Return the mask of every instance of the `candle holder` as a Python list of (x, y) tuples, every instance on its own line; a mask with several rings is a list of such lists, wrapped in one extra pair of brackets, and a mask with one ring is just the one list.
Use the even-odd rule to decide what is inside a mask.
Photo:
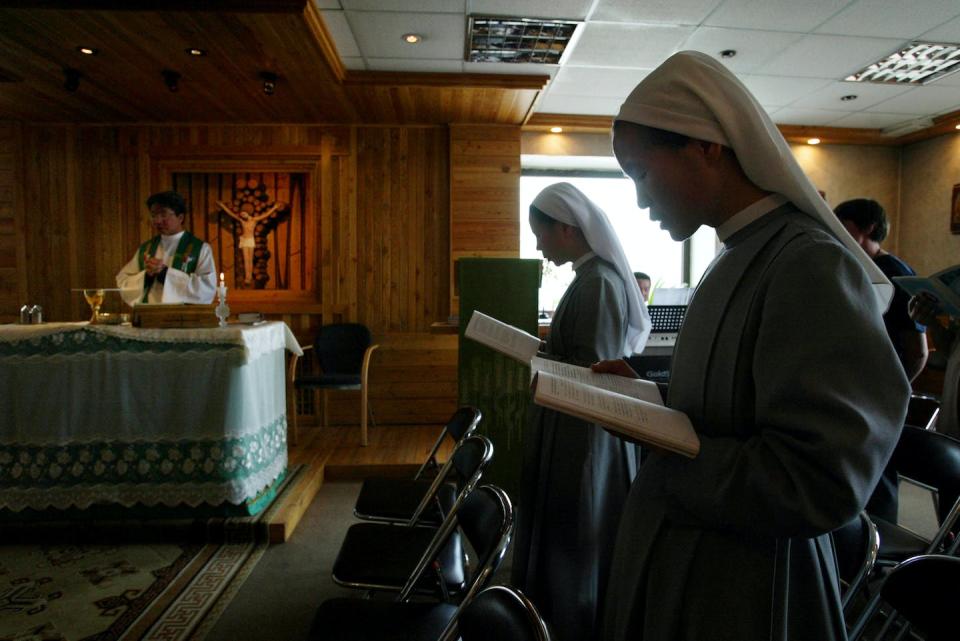
[(218, 304), (215, 309), (215, 314), (219, 321), (219, 327), (223, 328), (227, 326), (227, 319), (230, 314), (230, 309), (226, 302), (226, 287), (222, 285), (218, 290)]

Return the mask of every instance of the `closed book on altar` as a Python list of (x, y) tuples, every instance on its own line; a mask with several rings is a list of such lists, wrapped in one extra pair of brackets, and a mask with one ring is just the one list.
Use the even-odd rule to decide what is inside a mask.
[(216, 305), (190, 304), (138, 304), (134, 306), (132, 323), (134, 327), (149, 328), (204, 328), (217, 327), (219, 323), (214, 311)]

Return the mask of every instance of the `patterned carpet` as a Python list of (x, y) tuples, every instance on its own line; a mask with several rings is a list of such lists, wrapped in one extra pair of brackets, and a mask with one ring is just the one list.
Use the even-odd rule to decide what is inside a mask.
[[(225, 538), (222, 520), (216, 526), (218, 542), (197, 542), (171, 541), (167, 530), (161, 540), (112, 543), (88, 542), (89, 537), (67, 543), (17, 544), (0, 546), (0, 641), (109, 641), (128, 640), (199, 641), (206, 635), (266, 550), (263, 525), (280, 502), (276, 501), (259, 516), (246, 519), (232, 519)], [(278, 496), (293, 485), (292, 481), (300, 470), (292, 470)]]

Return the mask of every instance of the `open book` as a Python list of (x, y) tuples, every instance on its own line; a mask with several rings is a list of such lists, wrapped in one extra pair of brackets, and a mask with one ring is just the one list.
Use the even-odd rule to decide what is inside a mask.
[(684, 413), (664, 407), (658, 386), (654, 382), (608, 374), (598, 374), (588, 368), (543, 358), (536, 355), (541, 343), (538, 338), (475, 310), (465, 332), (466, 336), (530, 366), (536, 403), (604, 426), (629, 438), (692, 457), (699, 451), (699, 440), (688, 418)]
[(894, 277), (892, 280), (899, 286), (911, 295), (916, 295), (922, 292), (928, 292), (939, 300), (944, 312), (954, 317), (960, 317), (960, 265), (955, 265), (934, 274), (929, 277), (909, 276)]

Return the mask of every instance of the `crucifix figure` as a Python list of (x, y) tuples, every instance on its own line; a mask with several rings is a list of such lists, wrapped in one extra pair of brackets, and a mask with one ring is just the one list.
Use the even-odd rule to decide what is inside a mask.
[(243, 210), (233, 211), (222, 201), (217, 202), (223, 211), (241, 224), (242, 230), (238, 247), (242, 250), (244, 265), (244, 283), (249, 286), (253, 281), (253, 255), (256, 242), (255, 232), (256, 226), (259, 221), (268, 217), (278, 208), (279, 203), (275, 203), (272, 207), (259, 214), (253, 215)]

